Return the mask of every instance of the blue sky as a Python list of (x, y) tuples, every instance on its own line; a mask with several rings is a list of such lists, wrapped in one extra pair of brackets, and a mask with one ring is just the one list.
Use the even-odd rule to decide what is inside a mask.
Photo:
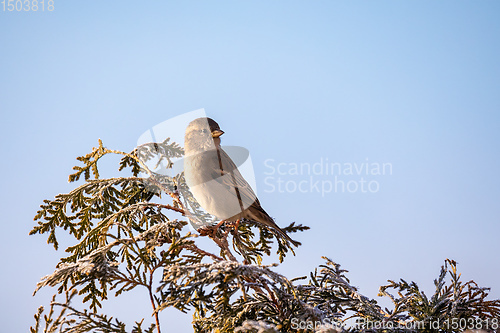
[[(7, 318), (6, 331), (26, 330), (33, 322), (32, 316), (40, 304), (48, 304), (53, 290), (47, 289), (32, 297), (31, 293), (40, 277), (51, 272), (63, 253), (46, 246), (44, 236), (28, 236), (33, 217), (42, 201), (74, 187), (66, 182), (76, 157), (89, 152), (100, 137), (108, 147), (130, 152), (143, 132), (170, 118), (202, 108), (222, 126), (222, 144), (246, 147), (251, 153), (260, 201), (281, 226), (294, 221), (311, 226), (311, 230), (296, 237), (304, 245), (278, 269), (290, 277), (302, 276), (321, 263), (324, 254), (348, 269), (351, 281), (364, 294), (377, 299), (378, 287), (390, 279), (414, 280), (430, 293), (444, 258), (456, 259), (465, 280), (471, 279), (492, 288), (491, 297), (500, 298), (499, 266), (500, 132), (500, 4), (495, 1), (276, 1), (218, 1), (148, 2), (56, 1), (54, 12), (0, 12), (0, 94), (3, 189), (0, 202), (5, 236), (2, 244), (2, 318)], [(269, 170), (264, 161), (272, 159), (276, 163), (316, 163), (322, 159), (342, 163), (392, 163), (392, 175), (369, 177), (380, 185), (377, 193), (333, 193), (265, 191)], [(119, 317), (149, 318), (148, 300), (139, 293), (110, 301), (109, 312)], [(189, 319), (167, 310), (161, 317), (176, 332), (190, 332)], [(309, 176), (283, 175), (282, 181), (296, 183), (307, 180)], [(103, 176), (117, 176), (111, 158)], [(323, 174), (314, 180), (330, 181), (334, 178)], [(360, 177), (342, 177), (346, 182)], [(145, 309), (136, 309), (142, 300)]]

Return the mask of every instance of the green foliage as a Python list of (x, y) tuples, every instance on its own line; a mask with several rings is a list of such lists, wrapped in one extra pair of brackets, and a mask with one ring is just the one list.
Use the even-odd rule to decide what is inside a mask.
[[(409, 321), (421, 323), (421, 331), (430, 331), (436, 330), (435, 323), (439, 323), (438, 328), (444, 331), (459, 331), (453, 328), (453, 323), (458, 323), (458, 328), (484, 328), (489, 321), (495, 329), (495, 320), (500, 319), (500, 300), (486, 300), (489, 288), (480, 288), (474, 281), (462, 282), (456, 268), (457, 262), (447, 259), (442, 267), (438, 280), (434, 280), (435, 290), (434, 294), (429, 298), (419, 288), (415, 282), (409, 283), (402, 279), (398, 283), (389, 279), (389, 284), (380, 288), (380, 296), (386, 296), (390, 297), (394, 305), (393, 311), (388, 311), (390, 320)], [(399, 297), (394, 296), (386, 291), (391, 288), (397, 291)], [(449, 275), (451, 283), (447, 285), (445, 279)]]
[[(380, 295), (390, 297), (394, 304), (394, 310), (382, 309), (376, 302), (360, 294), (347, 278), (346, 271), (329, 259), (309, 276), (290, 280), (274, 270), (276, 264), (263, 266), (263, 260), (275, 250), (280, 263), (292, 249), (288, 241), (265, 227), (245, 220), (240, 223), (222, 223), (219, 227), (210, 226), (213, 218), (201, 209), (187, 187), (182, 173), (171, 177), (156, 171), (161, 165), (171, 169), (173, 159), (183, 157), (182, 148), (168, 139), (161, 143), (150, 143), (137, 147), (130, 154), (103, 147), (102, 142), (88, 154), (77, 159), (84, 165), (74, 167), (75, 172), (68, 178), (73, 182), (83, 179), (83, 183), (67, 194), (59, 194), (52, 200), (44, 200), (35, 217), (36, 225), (29, 234), (48, 234), (47, 242), (58, 249), (56, 230), (64, 230), (74, 237), (76, 243), (65, 250), (68, 255), (62, 258), (53, 273), (42, 278), (34, 292), (45, 286), (57, 287), (57, 292), (66, 296), (65, 302), (59, 303), (53, 298), (48, 315), (43, 316), (44, 308), (39, 308), (31, 333), (43, 332), (128, 332), (123, 321), (98, 313), (103, 301), (111, 296), (116, 297), (137, 287), (148, 293), (155, 322), (142, 329), (143, 320), (137, 321), (130, 332), (160, 332), (160, 313), (164, 308), (173, 307), (184, 312), (194, 310), (193, 326), (194, 332), (337, 332), (349, 320), (362, 319), (364, 323), (350, 331), (366, 329), (368, 322), (383, 322), (395, 325), (421, 321), (427, 324), (420, 331), (428, 331), (432, 322), (458, 319), (491, 320), (500, 317), (500, 300), (487, 301), (487, 288), (480, 288), (472, 281), (462, 284), (454, 261), (447, 260), (436, 283), (436, 291), (430, 299), (413, 283), (391, 281), (380, 289)], [(100, 179), (98, 161), (108, 154), (120, 154), (119, 171), (129, 171), (129, 176)], [(201, 248), (196, 241), (199, 236), (210, 237), (220, 250), (218, 254)], [(283, 231), (290, 233), (305, 231), (308, 227), (292, 223)], [(85, 308), (81, 310), (70, 304), (75, 295), (80, 295)], [(200, 236), (189, 231), (188, 224), (200, 231)], [(450, 274), (452, 284), (446, 285), (445, 279)], [(397, 291), (397, 297), (388, 293), (391, 288)], [(442, 325), (441, 331), (453, 331)]]
[[(46, 324), (42, 333), (65, 333), (88, 332), (117, 333), (124, 333), (128, 332), (124, 323), (111, 317), (90, 312), (86, 309), (82, 312), (70, 306), (71, 301), (77, 293), (74, 289), (71, 293), (65, 293), (66, 297), (65, 303), (61, 303), (55, 302), (56, 294), (52, 299), (49, 313), (42, 318), (42, 314), (45, 308), (40, 307), (34, 317), (36, 322), (35, 327), (30, 327), (30, 333), (41, 333), (40, 328), (42, 321)], [(136, 322), (130, 333), (154, 333), (156, 325), (152, 323), (145, 331), (142, 327), (142, 321)], [(56, 306), (60, 309), (59, 314), (54, 318), (56, 311)], [(68, 310), (71, 312), (68, 316), (65, 315)]]

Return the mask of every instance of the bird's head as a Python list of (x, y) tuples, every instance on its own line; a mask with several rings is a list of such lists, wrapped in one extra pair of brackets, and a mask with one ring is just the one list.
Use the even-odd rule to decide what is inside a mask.
[(198, 118), (190, 122), (186, 129), (185, 136), (185, 146), (186, 152), (204, 151), (214, 149), (220, 145), (220, 137), (224, 132), (220, 128), (218, 124), (213, 119), (206, 117)]

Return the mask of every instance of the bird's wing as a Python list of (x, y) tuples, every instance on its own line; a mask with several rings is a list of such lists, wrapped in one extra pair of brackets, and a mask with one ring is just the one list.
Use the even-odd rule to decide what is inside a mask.
[(220, 147), (218, 150), (218, 162), (213, 171), (213, 179), (217, 181), (220, 184), (227, 188), (230, 193), (237, 197), (244, 209), (249, 207), (255, 202), (259, 207), (260, 204), (252, 188), (251, 187), (241, 174), (233, 161), (225, 151)]
[[(224, 186), (231, 195), (238, 198), (242, 212), (246, 211), (242, 216), (246, 218), (262, 224), (270, 228), (296, 246), (300, 245), (300, 243), (293, 240), (280, 228), (276, 224), (272, 218), (265, 212), (251, 187), (241, 174), (233, 161), (222, 148), (218, 148), (217, 153), (217, 166), (212, 166), (212, 172), (213, 180), (217, 181), (217, 183)], [(212, 158), (211, 162), (214, 162)]]

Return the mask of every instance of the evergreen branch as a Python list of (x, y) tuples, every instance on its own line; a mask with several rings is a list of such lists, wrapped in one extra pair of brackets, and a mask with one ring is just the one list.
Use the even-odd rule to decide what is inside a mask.
[[(126, 192), (132, 192), (137, 196), (138, 189), (141, 193), (147, 192), (144, 178), (130, 177), (132, 178), (115, 178), (95, 180), (91, 180), (73, 190), (67, 194), (58, 194), (54, 201), (44, 200), (45, 203), (37, 213), (34, 219), (39, 224), (30, 231), (30, 235), (49, 232), (48, 243), (52, 243), (57, 250), (58, 244), (55, 235), (55, 228), (60, 227), (68, 231), (78, 239), (79, 239), (92, 228), (94, 219), (104, 218), (109, 220), (109, 215), (119, 211), (125, 206), (135, 203), (130, 199), (134, 196), (126, 196)], [(177, 208), (166, 205), (163, 207), (177, 211)], [(72, 215), (67, 213), (68, 205), (70, 207)], [(119, 185), (120, 190), (116, 189)]]
[(242, 326), (236, 328), (235, 331), (237, 333), (278, 333), (280, 332), (276, 330), (276, 326), (271, 324), (268, 324), (262, 321), (245, 320), (247, 321), (243, 322)]
[[(42, 278), (35, 290), (34, 294), (41, 288), (45, 286), (55, 286), (60, 284), (59, 293), (68, 288), (68, 282), (72, 283), (71, 289), (79, 285), (87, 283), (87, 285), (79, 292), (88, 294), (84, 300), (92, 300), (91, 307), (95, 310), (100, 304), (98, 298), (105, 299), (107, 296), (105, 285), (110, 281), (115, 280), (114, 288), (119, 283), (126, 283), (117, 293), (118, 295), (125, 290), (129, 290), (141, 284), (147, 287), (149, 285), (133, 278), (127, 279), (118, 269), (118, 262), (114, 261), (109, 261), (108, 258), (112, 248), (118, 245), (124, 245), (137, 244), (137, 241), (144, 241), (147, 243), (152, 241), (153, 235), (159, 238), (169, 234), (170, 230), (175, 229), (180, 229), (186, 223), (175, 220), (157, 224), (135, 237), (118, 239), (111, 243), (100, 247), (74, 262), (61, 262), (53, 273)], [(101, 291), (96, 289), (94, 281), (96, 278), (100, 281), (102, 287)], [(138, 271), (130, 275), (137, 278), (139, 276)], [(173, 244), (175, 252), (178, 245)], [(156, 245), (160, 245), (161, 242), (155, 241)], [(137, 270), (140, 266), (137, 265), (133, 267)], [(181, 239), (191, 236), (188, 235)]]
[[(362, 319), (397, 324), (423, 322), (426, 326), (418, 332), (430, 332), (430, 322), (446, 323), (454, 319), (495, 320), (500, 319), (500, 300), (487, 300), (489, 289), (479, 287), (474, 281), (462, 282), (455, 261), (447, 259), (434, 283), (436, 291), (429, 297), (413, 282), (388, 280), (388, 284), (380, 288), (379, 294), (390, 298), (394, 305), (392, 310), (381, 308), (376, 301), (362, 295), (347, 277), (347, 270), (324, 256), (325, 263), (311, 273), (307, 282), (305, 277), (289, 280), (272, 269), (275, 265), (265, 266), (261, 264), (264, 256), (270, 256), (275, 237), (280, 263), (293, 248), (277, 233), (255, 222), (243, 220), (239, 223), (222, 222), (214, 228), (212, 217), (203, 211), (189, 190), (182, 173), (170, 178), (154, 171), (161, 163), (171, 168), (173, 159), (183, 155), (182, 148), (167, 139), (161, 143), (148, 143), (126, 153), (104, 147), (102, 141), (90, 154), (77, 158), (84, 165), (75, 167), (69, 181), (77, 181), (83, 174), (86, 182), (69, 193), (56, 196), (54, 200), (45, 200), (34, 219), (38, 223), (29, 234), (48, 233), (47, 241), (57, 249), (56, 228), (63, 228), (79, 242), (65, 250), (72, 255), (62, 259), (52, 274), (46, 276), (37, 284), (35, 294), (42, 286), (59, 286), (58, 293), (66, 292), (66, 303), (56, 303), (54, 297), (48, 314), (43, 316), (43, 306), (38, 309), (30, 333), (38, 333), (45, 323), (44, 333), (125, 332), (125, 325), (116, 319), (95, 312), (112, 289), (116, 297), (139, 286), (147, 288), (155, 322), (146, 329), (141, 328), (143, 319), (132, 328), (132, 333), (160, 333), (159, 311), (172, 306), (183, 312), (194, 308), (193, 327), (196, 332), (232, 333), (237, 332), (294, 332), (294, 320), (309, 323), (321, 323), (299, 330), (309, 333), (341, 332), (323, 325), (327, 319), (340, 325), (350, 319)], [(98, 160), (109, 153), (121, 155), (119, 171), (130, 167), (134, 177), (99, 179)], [(220, 249), (220, 256), (198, 247), (196, 236), (184, 230), (188, 222), (197, 229), (209, 225), (199, 234), (209, 236)], [(91, 301), (87, 309), (81, 311), (69, 305), (72, 297), (81, 294), (83, 303)], [(292, 224), (282, 229), (288, 233), (303, 231), (309, 227)], [(155, 196), (161, 198), (162, 193), (168, 194), (169, 203), (156, 203), (151, 201)], [(182, 214), (188, 221), (169, 220), (169, 213)], [(159, 286), (155, 291), (155, 274), (160, 269), (163, 273)], [(452, 332), (449, 327), (441, 326), (439, 331)], [(366, 328), (362, 326), (349, 331), (358, 332)], [(237, 262), (236, 254), (242, 257), (243, 263)], [(229, 248), (231, 238), (235, 256)], [(62, 308), (57, 316), (54, 306)], [(149, 162), (155, 162), (154, 168), (148, 168)], [(145, 178), (137, 177), (143, 171)]]
[[(56, 295), (54, 295), (51, 302), (50, 307), (49, 313), (43, 317), (45, 323), (45, 327), (42, 333), (50, 333), (61, 332), (65, 325), (70, 325), (75, 321), (66, 317), (66, 309), (63, 308), (55, 318), (54, 317), (55, 312), (54, 310)], [(39, 333), (40, 326), (42, 319), (42, 315), (44, 311), (44, 307), (42, 305), (38, 310), (34, 317), (35, 319), (35, 327), (30, 327), (30, 333)], [(66, 304), (69, 304), (74, 296), (76, 295), (76, 290), (70, 293), (66, 293)]]
[(33, 295), (41, 288), (45, 286), (49, 286), (53, 287), (61, 283), (65, 286), (70, 278), (76, 278), (81, 279), (82, 276), (86, 276), (98, 278), (104, 278), (113, 275), (117, 270), (118, 263), (114, 262), (108, 262), (106, 254), (111, 248), (121, 242), (116, 242), (99, 248), (93, 251), (84, 257), (78, 260), (74, 263), (60, 263), (52, 274), (44, 277), (38, 282)]
[[(449, 331), (450, 327), (444, 327), (445, 323), (452, 323), (453, 320), (472, 320), (472, 321), (496, 318), (500, 318), (500, 300), (487, 301), (488, 292), (488, 288), (479, 288), (475, 282), (471, 281), (463, 284), (460, 280), (460, 274), (457, 273), (456, 262), (452, 260), (446, 259), (438, 278), (434, 282), (436, 290), (430, 299), (419, 289), (418, 285), (414, 282), (409, 283), (402, 279), (398, 282), (390, 280), (388, 285), (380, 287), (379, 295), (390, 297), (394, 305), (394, 309), (390, 315), (390, 318), (395, 318), (409, 322), (423, 322), (428, 330), (431, 323), (439, 322), (442, 330)], [(387, 289), (395, 289), (398, 293), (399, 298), (387, 292)], [(449, 274), (451, 284), (446, 285), (445, 279)]]

